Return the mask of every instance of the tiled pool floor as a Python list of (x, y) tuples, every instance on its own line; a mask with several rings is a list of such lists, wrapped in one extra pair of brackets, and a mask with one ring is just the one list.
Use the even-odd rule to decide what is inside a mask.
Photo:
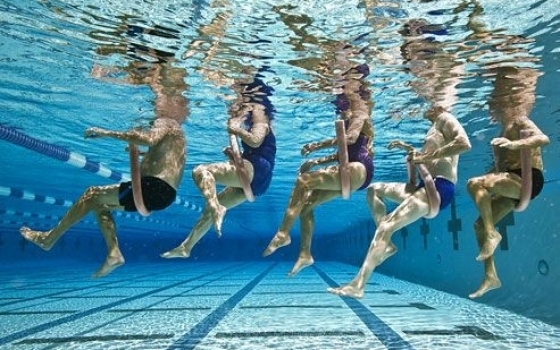
[(375, 274), (363, 300), (337, 297), (326, 292), (325, 288), (349, 281), (356, 271), (356, 267), (339, 263), (317, 263), (291, 278), (285, 276), (292, 264), (287, 262), (244, 262), (208, 263), (172, 260), (159, 263), (129, 263), (103, 279), (90, 279), (89, 275), (98, 266), (66, 263), (31, 265), (1, 265), (0, 270), (0, 349), (252, 349), (338, 349), (455, 349), (560, 349), (560, 330), (547, 324), (451, 295), (381, 275)]

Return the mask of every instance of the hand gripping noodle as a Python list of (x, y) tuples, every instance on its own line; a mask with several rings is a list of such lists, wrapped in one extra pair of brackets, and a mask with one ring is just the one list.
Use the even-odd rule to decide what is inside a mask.
[[(524, 211), (527, 207), (530, 201), (532, 193), (532, 173), (530, 148), (522, 148), (520, 151), (521, 171), (522, 183), (521, 188), (520, 199), (518, 205), (513, 209), (517, 212)], [(525, 130), (520, 130), (520, 140), (529, 136), (529, 132)]]
[[(429, 206), (429, 210), (427, 215), (424, 217), (430, 219), (438, 215), (441, 201), (439, 194), (436, 189), (435, 183), (433, 178), (427, 169), (424, 164), (417, 164), (416, 167), (420, 175), (420, 177), (423, 181), (425, 185), (426, 192)], [(413, 181), (413, 179), (415, 183), (415, 177), (414, 166), (410, 160), (407, 160), (407, 166), (409, 177), (409, 182)]]
[(429, 208), (428, 214), (424, 217), (429, 219), (438, 216), (441, 199), (435, 185), (434, 180), (424, 164), (418, 164), (415, 166), (412, 162), (412, 156), (414, 152), (414, 147), (403, 143), (393, 146), (394, 147), (402, 148), (408, 152), (407, 161), (408, 182), (413, 185), (416, 185), (416, 169), (420, 175), (420, 177), (424, 183), (426, 191)]
[[(519, 202), (513, 211), (519, 212), (524, 211), (527, 207), (531, 198), (532, 190), (532, 176), (531, 161), (530, 148), (522, 148), (520, 151), (521, 173), (522, 182)], [(498, 146), (494, 146), (493, 149), (494, 153), (494, 157), (495, 171), (500, 171), (499, 163)], [(528, 131), (524, 130), (520, 130), (520, 139), (528, 137)]]
[(234, 134), (230, 134), (230, 144), (232, 152), (233, 160), (236, 170), (237, 175), (241, 183), (244, 193), (246, 197), (249, 202), (254, 202), (255, 198), (250, 186), (250, 182), (248, 176), (239, 148), (237, 138)]
[(350, 188), (351, 190), (350, 178), (348, 154), (345, 131), (344, 122), (343, 120), (336, 120), (335, 123), (338, 152), (339, 171), (341, 182), (342, 198), (347, 200), (350, 196)]
[(129, 142), (129, 155), (130, 161), (131, 177), (133, 193), (133, 197), (136, 208), (139, 213), (144, 216), (150, 216), (150, 211), (146, 207), (143, 201), (141, 183), (141, 177), (140, 168), (138, 160), (139, 155), (139, 151), (137, 146)]

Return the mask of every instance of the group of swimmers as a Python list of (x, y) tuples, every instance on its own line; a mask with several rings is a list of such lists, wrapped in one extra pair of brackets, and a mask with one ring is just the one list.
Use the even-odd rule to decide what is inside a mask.
[[(431, 123), (420, 150), (400, 140), (395, 140), (388, 145), (389, 149), (405, 150), (410, 174), (409, 182), (373, 182), (373, 146), (374, 130), (372, 120), (373, 103), (367, 78), (371, 71), (367, 64), (356, 64), (348, 59), (353, 48), (344, 44), (337, 48), (335, 69), (337, 73), (334, 104), (336, 113), (345, 126), (343, 136), (346, 150), (335, 149), (341, 140), (336, 137), (304, 145), (300, 153), (305, 156), (322, 149), (333, 148), (332, 154), (302, 163), (286, 210), (279, 228), (264, 251), (263, 256), (271, 255), (278, 249), (291, 243), (290, 230), (298, 217), (301, 227), (299, 256), (288, 275), (294, 275), (314, 262), (311, 251), (311, 243), (314, 226), (313, 210), (319, 205), (341, 196), (344, 190), (351, 192), (366, 190), (367, 203), (376, 226), (376, 230), (362, 265), (357, 274), (349, 283), (327, 291), (337, 295), (362, 298), (366, 284), (375, 268), (398, 251), (391, 239), (394, 232), (424, 217), (432, 218), (452, 202), (458, 177), (459, 155), (472, 149), (467, 133), (446, 104), (432, 103), (423, 116)], [(265, 193), (270, 186), (275, 163), (276, 139), (272, 127), (275, 110), (270, 100), (273, 90), (264, 80), (258, 69), (247, 81), (238, 80), (231, 85), (236, 97), (229, 105), (228, 133), (241, 141), (243, 151), (239, 155), (233, 144), (223, 150), (227, 161), (196, 166), (191, 176), (205, 200), (204, 211), (185, 240), (177, 247), (162, 254), (162, 258), (188, 258), (195, 244), (213, 227), (220, 234), (226, 210)], [(529, 166), (532, 177), (531, 199), (538, 195), (543, 185), (541, 148), (549, 143), (548, 137), (528, 118), (534, 101), (519, 101), (498, 87), (509, 79), (519, 78), (527, 89), (535, 88), (536, 76), (530, 76), (522, 69), (512, 72), (510, 68), (505, 68), (496, 75), (494, 106), (490, 105), (492, 117), (502, 125), (502, 134), (491, 141), (499, 160), (493, 172), (468, 180), (468, 190), (480, 214), (474, 226), (480, 250), (477, 260), (484, 262), (485, 272), (483, 282), (470, 297), (475, 298), (501, 286), (492, 257), (502, 237), (493, 226), (507, 214), (516, 209), (519, 201), (524, 199), (525, 166)], [(163, 74), (181, 87), (184, 76), (169, 64), (152, 65), (153, 74), (144, 72), (140, 82), (150, 85), (156, 96), (156, 118), (148, 130), (136, 128), (124, 132), (95, 128), (86, 129), (84, 137), (89, 138), (110, 137), (130, 144), (148, 147), (140, 162), (141, 197), (148, 211), (161, 210), (172, 204), (182, 180), (186, 158), (186, 142), (181, 124), (188, 112), (184, 96), (176, 90), (161, 85)], [(54, 228), (44, 232), (22, 227), (20, 231), (24, 238), (48, 251), (68, 229), (91, 211), (95, 216), (108, 248), (107, 258), (92, 277), (104, 277), (125, 262), (119, 249), (112, 210), (138, 211), (133, 181), (107, 186), (94, 186), (87, 189)], [(391, 212), (387, 212), (385, 201), (397, 202), (397, 207)], [(108, 73), (94, 70), (99, 79)], [(340, 163), (342, 153), (347, 155), (347, 163)], [(340, 178), (343, 172), (347, 177), (347, 184)], [(527, 150), (528, 156), (521, 157), (522, 150)], [(216, 185), (225, 186), (219, 193)], [(407, 49), (415, 51), (412, 42)], [(132, 68), (129, 75), (134, 77)]]

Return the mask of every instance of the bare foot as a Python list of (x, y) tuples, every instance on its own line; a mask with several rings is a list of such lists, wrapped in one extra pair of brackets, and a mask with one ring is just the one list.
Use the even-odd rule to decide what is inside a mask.
[(313, 264), (314, 263), (314, 259), (310, 256), (308, 257), (299, 257), (292, 269), (287, 275), (291, 277), (295, 275), (304, 268), (309, 266)]
[(263, 257), (269, 256), (273, 253), (279, 248), (289, 245), (291, 243), (291, 239), (290, 236), (283, 233), (279, 231), (276, 234), (262, 254)]
[(477, 261), (483, 261), (493, 255), (495, 250), (500, 242), (502, 238), (502, 237), (496, 230), (489, 235), (487, 236), (486, 240), (480, 250), (479, 254), (476, 258)]
[(359, 299), (363, 298), (363, 294), (364, 294), (363, 290), (355, 287), (351, 284), (347, 284), (347, 285), (336, 288), (329, 288), (326, 290), (330, 293), (341, 296), (345, 296), (354, 298)]
[(219, 205), (218, 206), (216, 210), (212, 212), (212, 216), (214, 221), (214, 225), (216, 232), (219, 237), (221, 237), (221, 229), (224, 217), (226, 213), (227, 209), (225, 206)]
[(91, 278), (97, 278), (106, 276), (119, 266), (123, 265), (125, 261), (121, 254), (120, 256), (111, 257), (113, 256), (108, 256), (103, 264), (98, 271), (93, 274)]
[(190, 251), (187, 250), (185, 246), (181, 245), (171, 250), (160, 255), (160, 257), (165, 258), (188, 258), (190, 255)]
[(43, 249), (47, 251), (51, 249), (54, 243), (49, 241), (49, 235), (50, 231), (46, 232), (34, 231), (29, 228), (24, 226), (20, 228), (20, 234), (27, 240), (33, 243)]
[(487, 292), (491, 290), (497, 289), (501, 287), (501, 283), (499, 279), (486, 277), (476, 292), (469, 294), (469, 298), (473, 299), (476, 298), (480, 297), (486, 293)]

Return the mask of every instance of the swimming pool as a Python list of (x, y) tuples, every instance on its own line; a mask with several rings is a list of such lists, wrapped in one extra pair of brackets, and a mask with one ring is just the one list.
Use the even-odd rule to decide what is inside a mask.
[[(559, 187), (558, 142), (559, 109), (555, 97), (558, 74), (559, 1), (533, 2), (508, 6), (499, 1), (435, 1), (427, 2), (313, 1), (294, 4), (284, 1), (253, 2), (225, 1), (62, 1), (0, 1), (0, 68), (0, 148), (0, 276), (0, 349), (84, 348), (309, 349), (551, 349), (560, 347), (560, 317), (558, 272), (560, 239), (554, 218)], [(455, 199), (436, 219), (422, 219), (394, 233), (393, 240), (400, 252), (380, 266), (368, 283), (364, 299), (339, 298), (325, 290), (348, 282), (358, 270), (376, 228), (366, 205), (364, 190), (319, 206), (315, 211), (314, 264), (291, 278), (285, 276), (298, 256), (299, 225), (293, 226), (292, 244), (263, 259), (261, 254), (280, 225), (302, 158), (300, 151), (303, 144), (333, 137), (336, 114), (332, 103), (333, 85), (326, 74), (333, 52), (343, 45), (351, 46), (350, 61), (368, 64), (374, 128), (374, 181), (404, 181), (407, 175), (402, 153), (388, 151), (386, 144), (399, 137), (419, 148), (430, 124), (421, 117), (430, 101), (447, 105), (467, 132), (473, 149), (461, 155)], [(48, 253), (26, 242), (17, 231), (23, 225), (44, 231), (53, 226), (89, 186), (106, 185), (130, 179), (126, 143), (108, 139), (83, 139), (84, 130), (93, 126), (119, 130), (148, 126), (158, 106), (146, 77), (167, 68), (162, 88), (183, 99), (186, 119), (181, 125), (188, 141), (185, 173), (173, 205), (147, 217), (127, 212), (115, 212), (118, 238), (127, 263), (102, 279), (89, 279), (107, 253), (94, 216), (85, 216)], [(497, 226), (503, 237), (495, 255), (503, 287), (472, 301), (467, 297), (479, 284), (483, 274), (473, 227), (477, 214), (467, 190), (467, 179), (486, 173), (493, 165), (489, 141), (499, 133), (499, 125), (489, 117), (488, 101), (502, 97), (494, 79), (507, 69), (539, 75), (536, 87), (506, 86), (512, 94), (527, 88), (526, 103), (535, 100), (530, 117), (552, 141), (543, 151), (545, 187), (524, 212), (508, 215)], [(189, 259), (168, 261), (158, 256), (183, 241), (206, 205), (190, 176), (197, 164), (224, 161), (222, 149), (228, 142), (226, 128), (234, 81), (256, 69), (273, 92), (269, 98), (275, 110), (273, 125), (278, 147), (272, 183), (265, 195), (227, 211), (220, 238), (211, 230), (192, 251)], [(424, 18), (421, 48), (401, 33), (404, 25)], [(130, 84), (130, 76), (145, 80)]]

